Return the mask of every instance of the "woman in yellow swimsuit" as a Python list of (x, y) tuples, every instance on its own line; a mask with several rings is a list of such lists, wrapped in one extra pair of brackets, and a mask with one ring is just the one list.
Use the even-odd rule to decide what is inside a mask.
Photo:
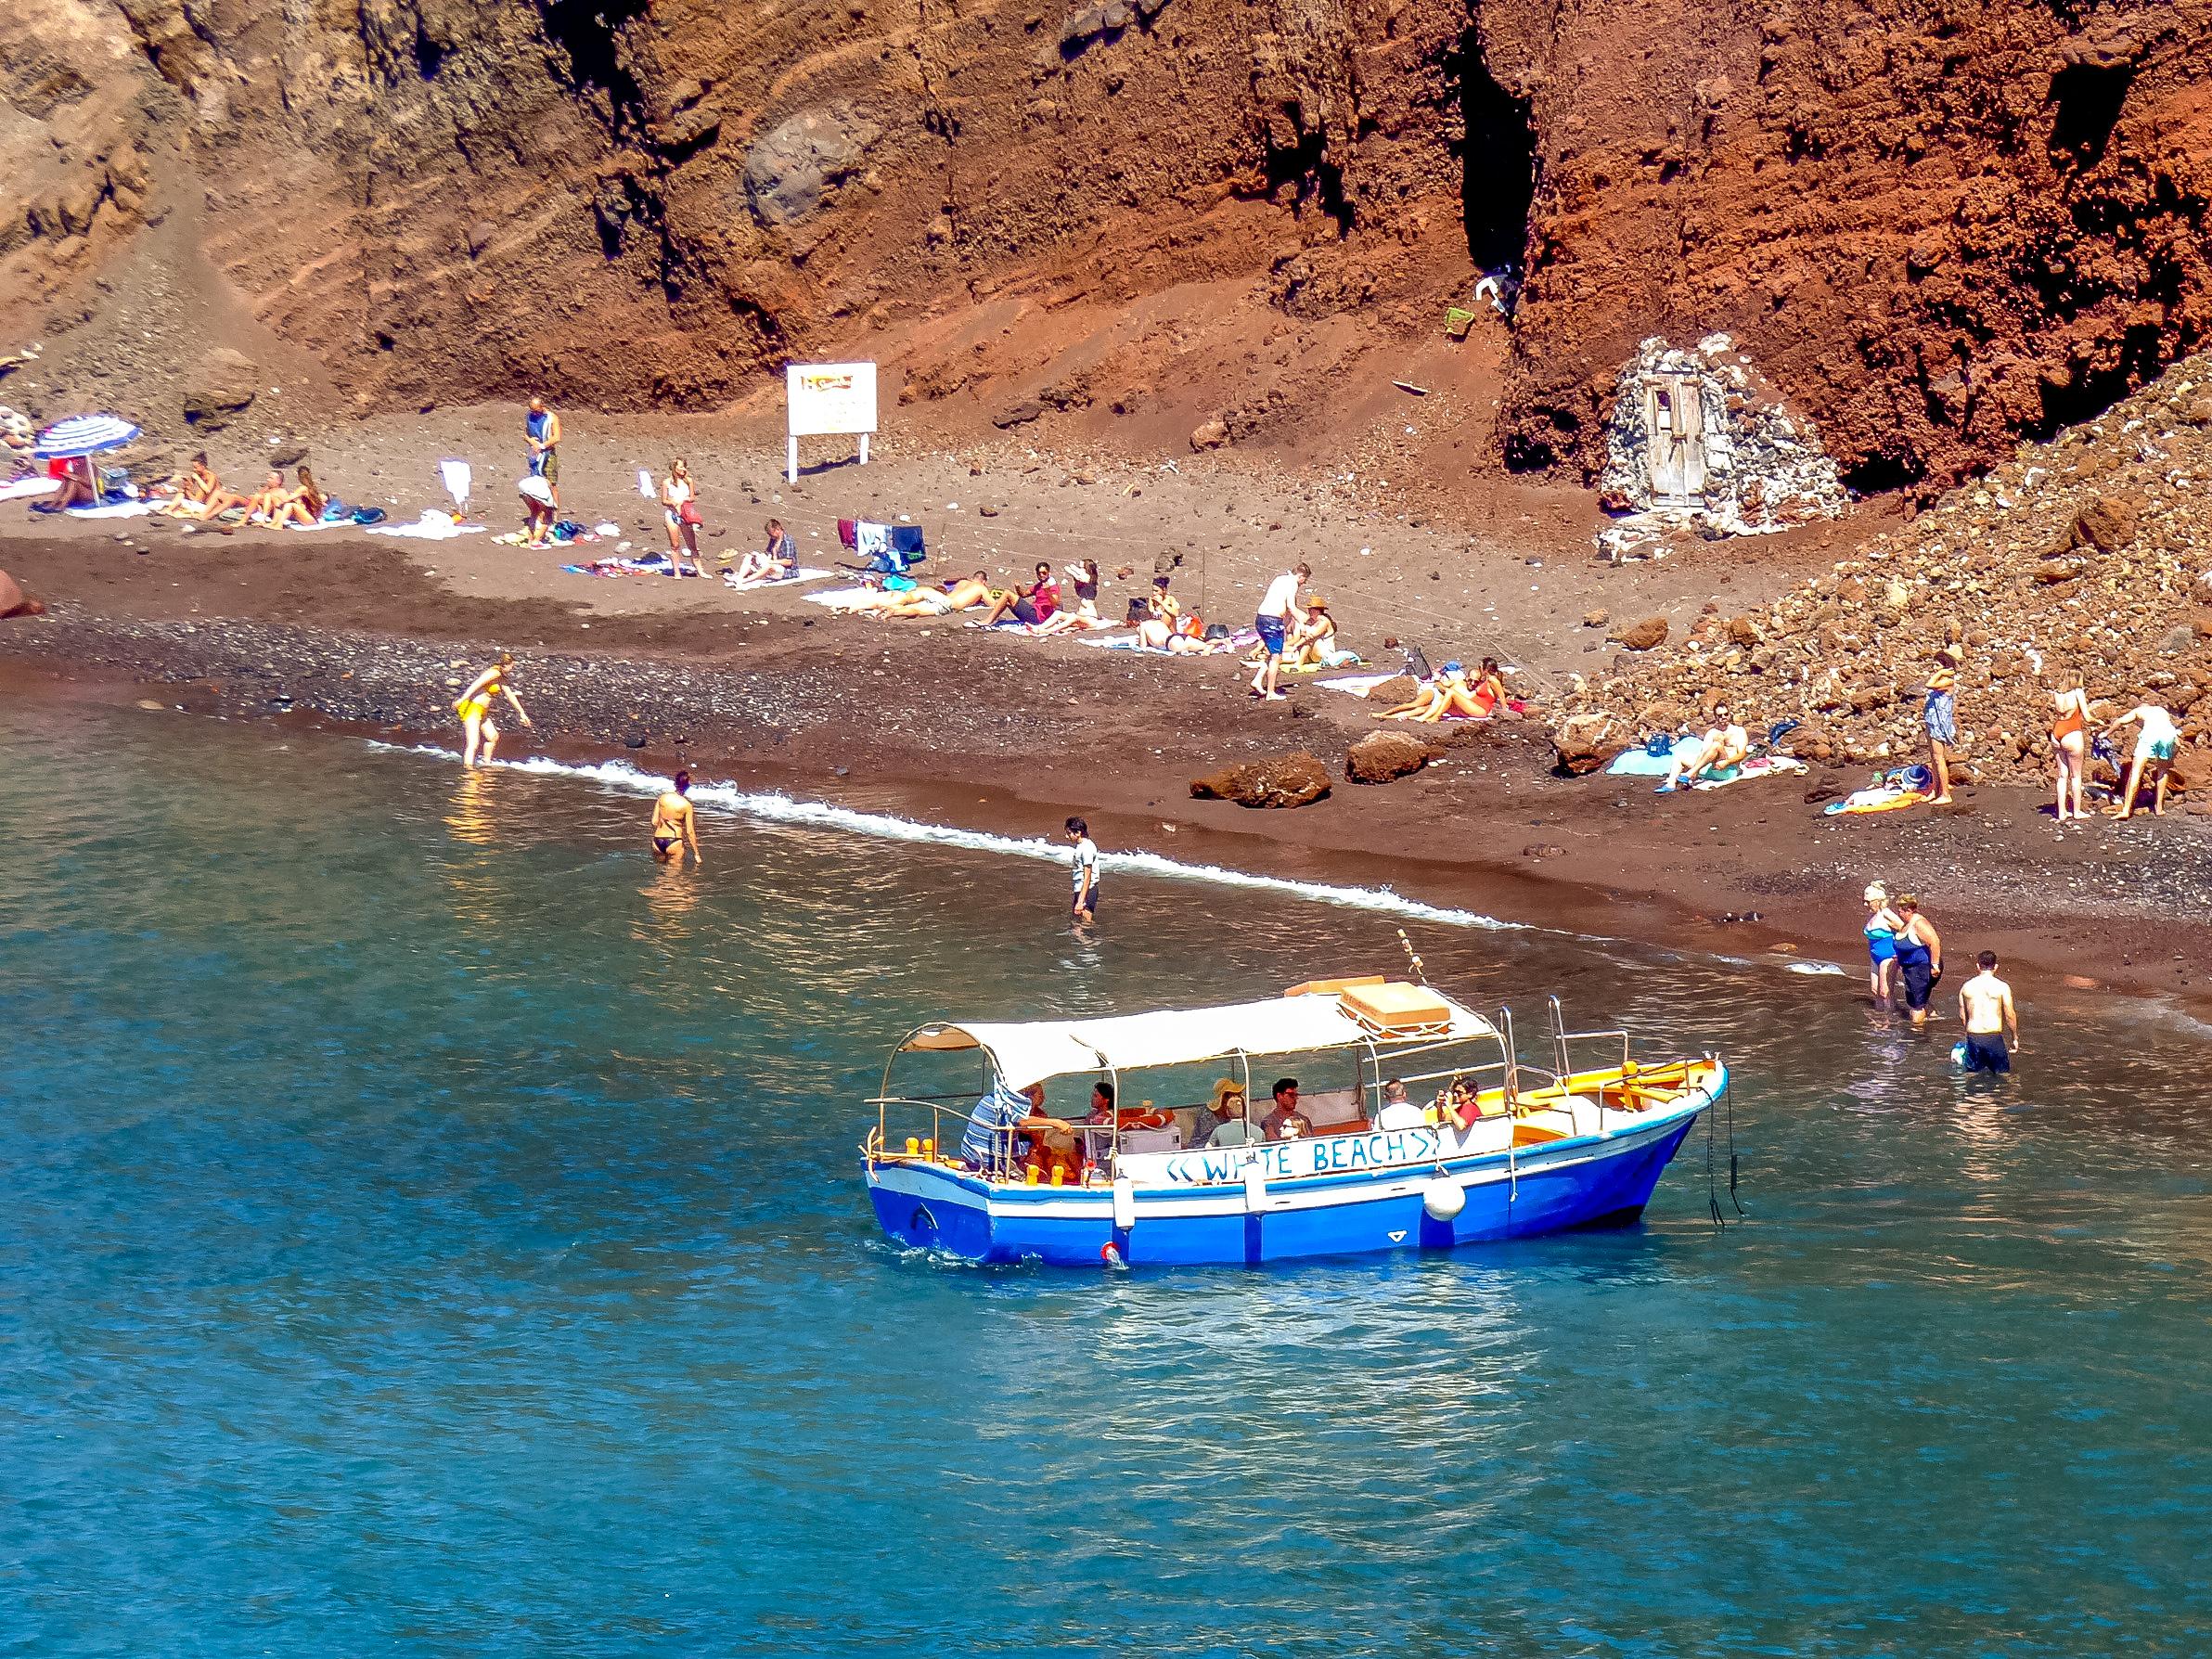
[(505, 679), (513, 663), (511, 653), (502, 652), (496, 664), (476, 676), (454, 706), (463, 724), (465, 734), (464, 765), (475, 765), (481, 742), (482, 760), (488, 764), (494, 759), (499, 731), (488, 716), (495, 695), (505, 695), (525, 728), (533, 725), (517, 694)]

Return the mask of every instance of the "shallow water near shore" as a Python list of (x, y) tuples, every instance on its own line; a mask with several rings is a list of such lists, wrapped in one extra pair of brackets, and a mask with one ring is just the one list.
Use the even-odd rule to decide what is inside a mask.
[(1745, 1208), (1714, 1229), (1702, 1131), (1635, 1228), (1437, 1256), (1166, 1275), (962, 1269), (885, 1248), (869, 1220), (855, 1154), (888, 1045), (928, 1016), (1115, 1010), (1267, 994), (1318, 972), (1395, 967), (1397, 914), (1119, 870), (1089, 938), (1066, 927), (1064, 870), (1041, 860), (702, 807), (704, 871), (654, 869), (630, 789), (556, 774), (478, 773), (342, 739), (24, 699), (0, 709), (0, 1155), (9, 1188), (0, 1248), (0, 1653), (1430, 1652), (1915, 1653), (2202, 1651), (2212, 1608), (2200, 1562), (2208, 1494), (2206, 1045), (2185, 1029), (2021, 985), (2030, 1048), (2005, 1087), (1953, 1078), (1948, 1044), (1878, 1022), (1841, 981), (1547, 934), (1406, 920), (1439, 984), (1537, 1025), (1549, 990), (1579, 1023), (1626, 1019), (1658, 1050), (1717, 1048), (1730, 1061)]

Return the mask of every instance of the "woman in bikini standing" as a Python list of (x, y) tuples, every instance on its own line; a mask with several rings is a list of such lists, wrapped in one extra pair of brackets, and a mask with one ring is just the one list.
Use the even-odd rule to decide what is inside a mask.
[(465, 735), (464, 765), (475, 765), (481, 742), (482, 759), (487, 765), (493, 760), (499, 734), (489, 714), (495, 695), (505, 695), (524, 727), (533, 724), (513, 688), (505, 680), (514, 662), (511, 653), (502, 652), (497, 662), (476, 677), (453, 706), (463, 722)]
[(692, 778), (688, 770), (677, 770), (670, 789), (656, 800), (649, 831), (654, 858), (680, 867), (687, 846), (696, 866), (704, 862), (696, 837), (695, 810), (687, 798)]
[(2087, 727), (2090, 709), (2082, 676), (2077, 672), (2065, 677), (2064, 688), (2056, 694), (2057, 716), (2051, 731), (2056, 772), (2055, 791), (2057, 821), (2063, 825), (2070, 817), (2077, 821), (2086, 820), (2082, 799), (2087, 753)]

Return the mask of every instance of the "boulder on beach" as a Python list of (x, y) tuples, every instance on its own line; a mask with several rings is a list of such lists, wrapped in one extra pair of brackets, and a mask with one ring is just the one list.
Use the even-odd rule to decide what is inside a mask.
[(1612, 637), (1624, 648), (1632, 651), (1643, 651), (1654, 649), (1666, 639), (1669, 630), (1667, 619), (1663, 616), (1652, 616), (1624, 627)]
[(213, 347), (201, 355), (186, 383), (183, 403), (184, 418), (195, 427), (209, 431), (219, 430), (252, 405), (258, 391), (259, 369), (253, 360), (231, 347)]
[(1608, 740), (1614, 724), (1608, 716), (1598, 714), (1575, 714), (1568, 717), (1554, 729), (1552, 738), (1555, 752), (1555, 772), (1563, 776), (1583, 776), (1601, 769), (1627, 746), (1619, 739)]
[(1378, 731), (1368, 734), (1350, 746), (1345, 762), (1345, 777), (1354, 783), (1371, 785), (1386, 783), (1423, 768), (1438, 752), (1426, 741), (1408, 732)]
[(1225, 800), (1250, 808), (1283, 808), (1303, 806), (1330, 795), (1331, 786), (1326, 766), (1310, 752), (1299, 752), (1286, 756), (1228, 766), (1204, 778), (1192, 780), (1190, 787), (1192, 798)]
[(1382, 681), (1369, 688), (1364, 695), (1366, 701), (1373, 701), (1387, 707), (1410, 701), (1419, 688), (1419, 683), (1411, 675), (1400, 675)]
[(40, 615), (45, 611), (45, 606), (43, 602), (28, 595), (16, 581), (4, 571), (0, 571), (0, 618)]

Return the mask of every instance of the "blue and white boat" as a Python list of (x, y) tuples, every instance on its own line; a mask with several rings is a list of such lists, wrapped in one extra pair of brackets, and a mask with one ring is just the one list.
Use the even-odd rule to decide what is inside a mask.
[[(1554, 999), (1549, 1070), (1517, 1059), (1509, 1012), (1498, 1024), (1433, 989), (1375, 978), (1311, 983), (1267, 1001), (1093, 1019), (931, 1023), (907, 1034), (887, 1064), (863, 1154), (871, 1202), (893, 1241), (980, 1262), (1230, 1264), (1462, 1245), (1636, 1220), (1696, 1118), (1726, 1091), (1727, 1070), (1716, 1056), (1640, 1066), (1624, 1031), (1566, 1032)], [(1264, 1135), (1257, 1120), (1277, 1073), (1300, 1079), (1295, 1110)], [(1223, 1135), (1196, 1103), (1242, 1093), (1245, 1122)], [(936, 1071), (911, 1093), (892, 1091), (893, 1074)]]

